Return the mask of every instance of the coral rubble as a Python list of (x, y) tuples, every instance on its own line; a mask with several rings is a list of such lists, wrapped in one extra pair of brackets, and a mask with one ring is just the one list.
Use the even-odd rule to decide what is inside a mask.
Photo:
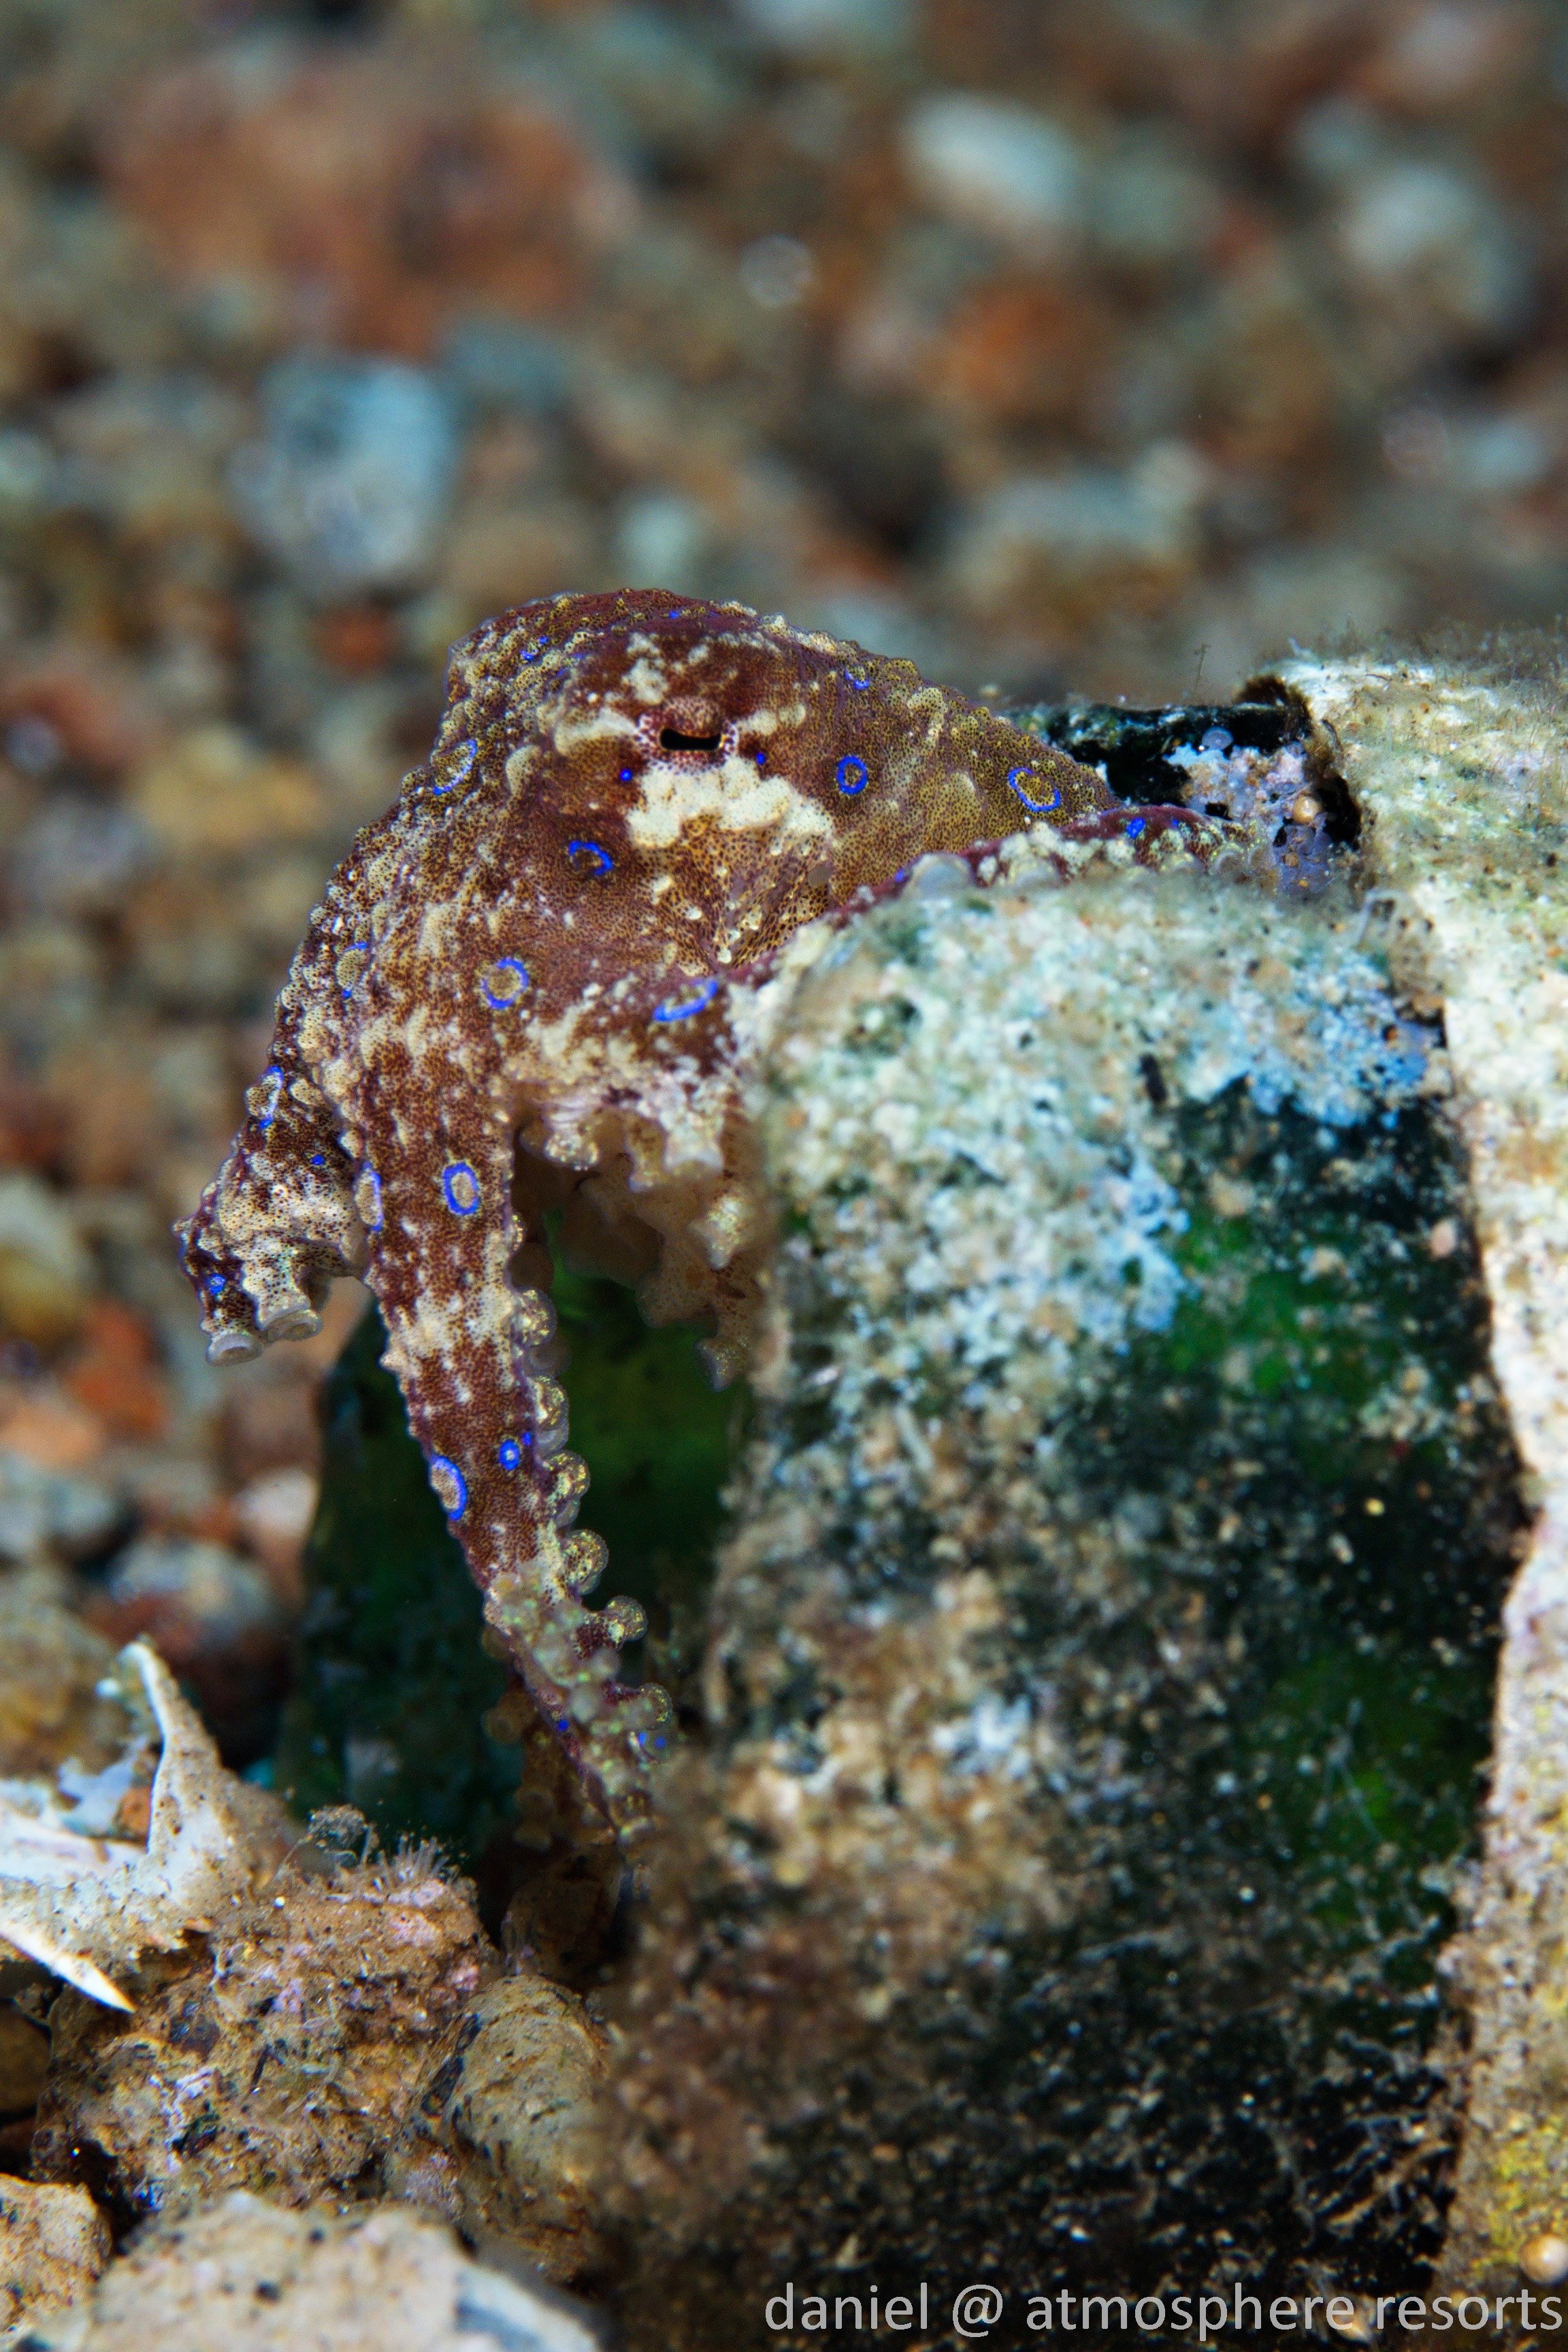
[(263, 2189), (294, 2204), (370, 2194), (384, 2149), (402, 2125), (426, 2051), (494, 1971), (497, 1961), (463, 1885), (446, 1878), (424, 1852), (324, 1869), (310, 1853), (303, 1869), (284, 1866), (247, 1897), (230, 1896), (177, 1953), (142, 1964), (129, 2017), (68, 1992), (50, 2013), (55, 2053), (33, 2150), (37, 2176), (89, 2185), (121, 2226), (233, 2187)]

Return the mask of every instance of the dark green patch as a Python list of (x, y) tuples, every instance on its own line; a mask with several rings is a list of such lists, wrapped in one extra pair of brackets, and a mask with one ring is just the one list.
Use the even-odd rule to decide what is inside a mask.
[[(1476, 1850), (1502, 1600), (1522, 1518), (1517, 1458), (1489, 1369), (1489, 1319), (1458, 1158), (1442, 1120), (1424, 1103), (1332, 1130), (1289, 1106), (1264, 1112), (1242, 1082), (1208, 1105), (1156, 1104), (1155, 1156), (1186, 1217), (1169, 1243), (1184, 1283), (1169, 1326), (1079, 1348), (1071, 1384), (1047, 1430), (1031, 1422), (986, 1473), (984, 1492), (1006, 1498), (992, 1537), (978, 1512), (966, 1557), (993, 1571), (1008, 1605), (1012, 1692), (1058, 1733), (1060, 1864), (1067, 1884), (1097, 1890), (1068, 1930), (1017, 1942), (977, 1918), (975, 1974), (954, 1990), (953, 2043), (933, 2065), (932, 2140), (951, 2128), (934, 2107), (1005, 2116), (992, 2141), (963, 2125), (972, 2177), (942, 2193), (987, 2219), (972, 2260), (995, 2243), (1045, 2249), (1058, 2284), (1142, 2293), (1233, 2274), (1297, 2294), (1310, 2268), (1369, 2289), (1408, 2284), (1436, 2245), (1453, 2156), (1436, 1959), (1454, 1926), (1455, 1875)], [(940, 1557), (921, 1487), (871, 1500), (847, 1482), (827, 1546), (851, 1592), (925, 1601)], [(845, 1305), (802, 1234), (785, 1255), (799, 1347), (829, 1362)], [(994, 1442), (970, 1423), (973, 1369), (951, 1363), (907, 1403), (981, 1457)], [(752, 1728), (793, 1741), (802, 1771), (813, 1769), (823, 1693), (795, 1681)], [(798, 1387), (786, 1444), (833, 1443), (826, 1407)]]
[[(1018, 1596), (1034, 1655), (1073, 1728), (1080, 1822), (1100, 1853), (1107, 1899), (1091, 1925), (1047, 1958), (1014, 2026), (1031, 2046), (1025, 2101), (1062, 2159), (1055, 2211), (1104, 2227), (1124, 2193), (1146, 2207), (1153, 2279), (1163, 2242), (1195, 2276), (1222, 2257), (1279, 2278), (1320, 2251), (1369, 2285), (1408, 2276), (1435, 2245), (1452, 2147), (1439, 2124), (1419, 2143), (1405, 2135), (1443, 2103), (1436, 1958), (1452, 1929), (1455, 1872), (1476, 1849), (1502, 1597), (1522, 1516), (1510, 1434), (1488, 1372), (1488, 1317), (1452, 1146), (1424, 1106), (1336, 1133), (1289, 1108), (1265, 1117), (1242, 1086), (1170, 1118), (1173, 1174), (1189, 1220), (1174, 1251), (1188, 1285), (1168, 1330), (1140, 1335), (1066, 1416), (1055, 1498), (1066, 1555), (1119, 1520), (1129, 1587), (1113, 1612), (1093, 1573), (1041, 1578)], [(1246, 1214), (1222, 1215), (1214, 1198), (1228, 1183), (1251, 1190)], [(1426, 1237), (1441, 1219), (1456, 1225), (1458, 1247), (1436, 1256)]]
[[(481, 1605), (408, 1430), (397, 1382), (379, 1363), (385, 1333), (374, 1308), (358, 1327), (325, 1389), (322, 1495), (307, 1553), (308, 1603), (277, 1766), (277, 1782), (300, 1811), (351, 1798), (387, 1840), (431, 1835), (470, 1864), (510, 1818), (520, 1753), (486, 1738), (481, 1719), (505, 1689), (505, 1672), (480, 1649)], [(718, 1527), (732, 1405), (706, 1382), (689, 1329), (647, 1329), (627, 1291), (613, 1282), (563, 1273), (554, 1294), (573, 1359), (563, 1379), (572, 1402), (571, 1446), (585, 1459), (593, 1480), (582, 1518), (609, 1541), (611, 1563), (595, 1600), (632, 1593), (649, 1611), (648, 1671), (679, 1691), (692, 1659)]]
[(571, 1399), (571, 1445), (587, 1462), (592, 1480), (582, 1519), (609, 1543), (611, 1562), (595, 1601), (623, 1592), (638, 1600), (649, 1612), (647, 1671), (679, 1698), (695, 1663), (721, 1522), (721, 1489), (728, 1472), (732, 1429), (743, 1409), (743, 1391), (715, 1392), (698, 1359), (696, 1336), (687, 1327), (647, 1328), (626, 1287), (563, 1267), (552, 1293), (571, 1359), (562, 1379)]

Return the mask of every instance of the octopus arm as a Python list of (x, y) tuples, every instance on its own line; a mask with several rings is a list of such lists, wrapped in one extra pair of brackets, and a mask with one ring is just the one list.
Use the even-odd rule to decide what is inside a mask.
[(510, 1276), (524, 1235), (512, 1207), (516, 1108), (479, 1088), (451, 1089), (439, 1066), (391, 1042), (369, 1067), (354, 1109), (367, 1171), (375, 1175), (377, 1201), (364, 1269), (389, 1332), (384, 1362), (400, 1382), (434, 1487), (486, 1600), (486, 1616), (510, 1663), (618, 1826), (629, 1831), (646, 1811), (647, 1746), (661, 1745), (669, 1703), (661, 1691), (627, 1685), (618, 1675), (617, 1649), (644, 1630), (640, 1610), (626, 1601), (595, 1612), (582, 1599), (605, 1565), (603, 1540), (573, 1527), (588, 1478), (582, 1460), (566, 1450), (567, 1399), (545, 1370), (555, 1318), (547, 1295)]
[(311, 1076), (299, 1048), (297, 1013), (287, 1003), (281, 1008), (267, 1067), (247, 1096), (245, 1121), (225, 1161), (191, 1216), (176, 1226), (185, 1267), (201, 1300), (209, 1357), (215, 1362), (240, 1360), (277, 1339), (307, 1338), (320, 1328), (320, 1309), (331, 1280), (363, 1265), (365, 1235), (353, 1192), (353, 1162), (341, 1139), (336, 1113)]
[(216, 1363), (242, 1361), (277, 1339), (308, 1338), (320, 1328), (320, 1310), (331, 1279), (363, 1269), (366, 1244), (363, 1184), (356, 1183), (356, 1159), (332, 1090), (319, 1082), (353, 1027), (350, 1007), (373, 950), (377, 916), (417, 824), (415, 791), (427, 771), (409, 776), (397, 803), (362, 833), (331, 878), (279, 997), (268, 1065), (246, 1095), (244, 1121), (226, 1157), (191, 1216), (174, 1225), (185, 1269), (200, 1298), (209, 1359)]

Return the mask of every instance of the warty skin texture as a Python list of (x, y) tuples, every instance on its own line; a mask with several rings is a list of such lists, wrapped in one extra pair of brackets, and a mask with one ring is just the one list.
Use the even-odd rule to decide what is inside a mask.
[(567, 1244), (635, 1279), (649, 1319), (703, 1319), (721, 1379), (742, 1362), (766, 1234), (745, 1086), (785, 996), (791, 945), (817, 919), (864, 903), (931, 853), (959, 855), (1040, 824), (1079, 834), (1158, 833), (1163, 812), (1126, 818), (1099, 775), (900, 662), (731, 606), (628, 592), (542, 601), (489, 621), (454, 648), (437, 745), (333, 874), (280, 996), (271, 1056), (227, 1160), (180, 1234), (216, 1362), (310, 1331), (331, 1278), (361, 1272), (380, 1302), (410, 1422), (509, 1658), (612, 1817), (627, 1828), (645, 1815), (647, 1751), (663, 1744), (668, 1701), (617, 1679), (616, 1649), (642, 1629), (635, 1603), (582, 1604), (605, 1560), (600, 1539), (571, 1529), (587, 1475), (565, 1445), (566, 1398), (551, 1378), (553, 1313), (534, 1258), (546, 1210), (563, 1205)]

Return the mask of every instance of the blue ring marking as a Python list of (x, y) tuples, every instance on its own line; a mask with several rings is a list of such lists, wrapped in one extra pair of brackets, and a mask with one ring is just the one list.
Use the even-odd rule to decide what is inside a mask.
[(847, 670), (843, 673), (847, 684), (858, 690), (868, 690), (870, 684), (869, 677), (858, 675)]
[(633, 780), (634, 771), (630, 768), (624, 768), (619, 772), (619, 781), (628, 782)]
[(468, 1162), (450, 1163), (442, 1170), (441, 1181), (446, 1204), (454, 1214), (465, 1216), (474, 1214), (480, 1205), (481, 1189), (478, 1174)]
[(325, 1154), (319, 1153), (310, 1156), (309, 1164), (312, 1167), (318, 1168), (326, 1166)]
[(271, 1087), (265, 1109), (258, 1114), (258, 1123), (262, 1134), (266, 1136), (276, 1118), (283, 1089), (283, 1073), (274, 1065), (263, 1073), (263, 1084)]
[(1134, 839), (1140, 837), (1146, 829), (1146, 820), (1142, 817), (1133, 817), (1126, 821), (1125, 830), (1128, 836)]
[(656, 1023), (669, 1023), (681, 1020), (702, 1011), (713, 1001), (722, 983), (719, 975), (711, 975), (700, 984), (695, 995), (684, 1001), (667, 999), (655, 1011), (652, 1017)]
[(614, 860), (599, 844), (585, 838), (569, 840), (565, 848), (568, 859), (575, 863), (581, 854), (590, 861), (594, 878), (605, 878), (613, 871)]
[[(531, 984), (531, 975), (523, 963), (516, 958), (501, 958), (489, 967), (480, 984), (481, 993), (486, 1003), (494, 1010), (510, 1009), (517, 1004)], [(501, 983), (500, 988), (491, 984), (498, 982)]]
[(856, 796), (864, 790), (868, 781), (868, 771), (864, 761), (855, 754), (847, 753), (839, 761), (836, 772), (836, 780), (840, 793), (847, 796)]
[(757, 766), (760, 772), (765, 767), (767, 757), (766, 749), (756, 752), (755, 759)]
[(458, 1466), (447, 1458), (439, 1455), (431, 1457), (428, 1466), (430, 1482), (448, 1518), (455, 1521), (464, 1514), (468, 1499), (466, 1481)]
[(458, 746), (453, 757), (453, 764), (445, 781), (433, 778), (433, 790), (442, 795), (455, 790), (467, 780), (473, 769), (478, 754), (478, 744), (471, 739), (467, 739)]
[(1062, 807), (1063, 796), (1059, 786), (1053, 786), (1050, 797), (1045, 800), (1034, 800), (1023, 788), (1020, 779), (1037, 776), (1037, 771), (1030, 765), (1021, 765), (1009, 772), (1006, 780), (1007, 784), (1026, 807), (1035, 813), (1049, 813)]
[[(356, 1207), (367, 1232), (374, 1234), (381, 1231), (383, 1223), (383, 1199), (381, 1180), (374, 1170), (367, 1166), (362, 1171), (353, 1189)], [(366, 1198), (361, 1200), (362, 1192)]]
[(510, 1437), (501, 1442), (498, 1449), (497, 1458), (503, 1470), (512, 1472), (518, 1468), (522, 1459), (522, 1448), (517, 1439)]
[(538, 659), (547, 648), (548, 638), (541, 637), (521, 650), (519, 658), (525, 663), (531, 663)]
[(227, 1287), (226, 1279), (220, 1276), (214, 1276), (207, 1281), (206, 1287), (208, 1296), (215, 1298), (224, 1294)]

